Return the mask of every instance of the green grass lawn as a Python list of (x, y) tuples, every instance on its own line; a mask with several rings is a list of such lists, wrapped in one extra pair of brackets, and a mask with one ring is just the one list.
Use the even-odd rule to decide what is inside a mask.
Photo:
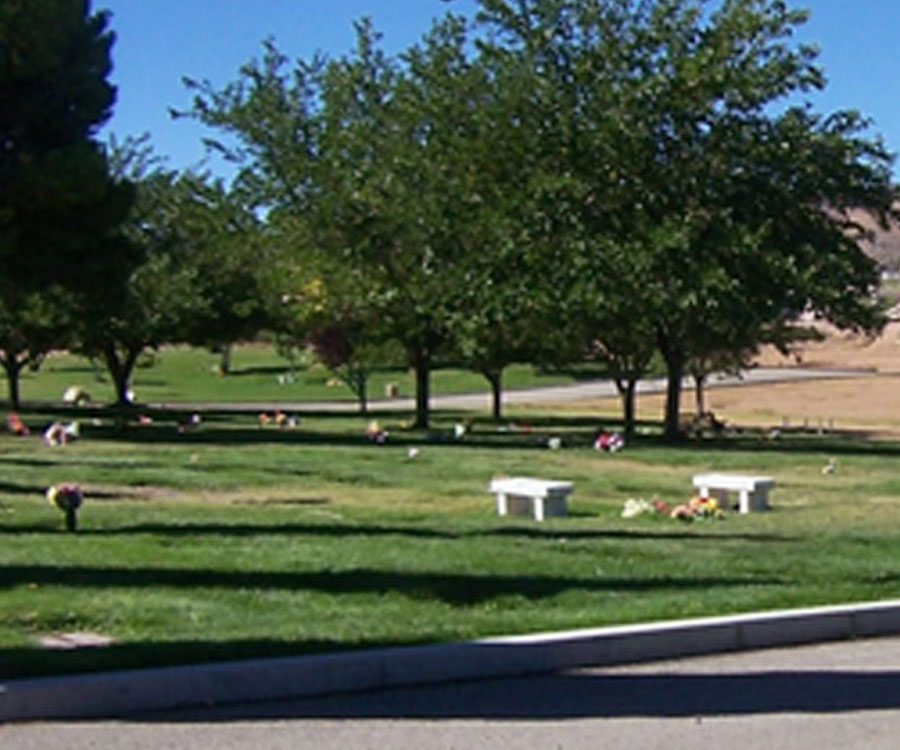
[[(792, 436), (774, 445), (752, 436), (669, 448), (647, 438), (612, 457), (589, 448), (594, 419), (517, 416), (532, 431), (515, 431), (484, 422), (458, 443), (449, 438), (454, 414), (439, 414), (430, 436), (402, 428), (403, 415), (381, 415), (391, 435), (385, 446), (370, 445), (363, 436), (364, 418), (348, 415), (306, 419), (295, 431), (258, 427), (251, 415), (207, 414), (198, 431), (182, 434), (158, 414), (153, 424), (118, 433), (101, 412), (97, 424), (83, 422), (83, 439), (62, 447), (48, 448), (36, 437), (0, 436), (0, 676), (8, 677), (427, 642), (900, 596), (900, 481), (895, 473), (900, 445), (832, 437)], [(674, 503), (690, 498), (692, 473), (712, 469), (750, 471), (776, 477), (772, 512), (688, 524), (661, 517), (620, 518), (627, 497), (659, 498)], [(569, 517), (538, 524), (526, 518), (497, 518), (486, 484), (498, 472), (570, 479), (576, 486)], [(45, 486), (62, 481), (79, 482), (86, 492), (77, 535), (64, 532), (62, 514), (42, 499)], [(40, 647), (41, 636), (74, 631), (96, 632), (116, 640), (110, 648), (61, 651)], [(564, 435), (564, 449), (552, 452), (543, 446), (548, 435)], [(838, 472), (823, 476), (821, 468), (830, 455), (839, 458)], [(35, 429), (50, 415), (25, 414)], [(406, 458), (409, 445), (421, 451), (413, 461)]]
[[(289, 363), (270, 346), (260, 344), (235, 347), (230, 374), (224, 377), (217, 374), (220, 357), (206, 350), (188, 347), (165, 347), (155, 354), (143, 357), (135, 370), (131, 385), (137, 400), (145, 403), (215, 401), (232, 402), (330, 400), (357, 400), (352, 391), (321, 365), (299, 367), (292, 371)], [(103, 367), (86, 359), (64, 353), (54, 353), (47, 357), (37, 372), (26, 370), (21, 375), (21, 394), (24, 401), (58, 401), (69, 386), (79, 386), (90, 394), (93, 400), (102, 403), (114, 400), (114, 388)], [(605, 371), (594, 365), (579, 365), (564, 372), (544, 373), (529, 365), (512, 365), (504, 374), (504, 386), (510, 388), (522, 388), (569, 383), (579, 379), (603, 377)], [(436, 368), (432, 375), (433, 393), (452, 393), (488, 391), (488, 382), (479, 374), (448, 366)], [(368, 390), (371, 399), (383, 398), (389, 383), (397, 384), (400, 396), (413, 397), (415, 380), (407, 370), (399, 368), (381, 368), (372, 373)]]

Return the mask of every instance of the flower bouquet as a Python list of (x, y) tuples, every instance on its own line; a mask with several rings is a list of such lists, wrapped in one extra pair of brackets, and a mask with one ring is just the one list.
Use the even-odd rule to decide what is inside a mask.
[(625, 503), (621, 515), (624, 518), (633, 518), (642, 515), (655, 513), (653, 505), (647, 501), (641, 498), (629, 498)]
[(670, 515), (670, 506), (655, 497), (650, 502), (641, 498), (629, 498), (625, 503), (621, 515), (624, 518), (633, 518), (642, 515)]
[(601, 430), (595, 438), (593, 446), (595, 450), (612, 453), (618, 452), (624, 447), (625, 443), (624, 439), (620, 434), (609, 432), (605, 430)]
[(697, 496), (685, 503), (673, 507), (656, 498), (649, 502), (643, 499), (629, 498), (625, 503), (621, 514), (623, 518), (632, 518), (642, 515), (655, 515), (666, 516), (688, 522), (701, 519), (719, 519), (724, 518), (724, 514), (715, 498), (705, 498)]
[(81, 489), (75, 484), (62, 483), (64, 484), (50, 486), (45, 493), (50, 504), (65, 512), (66, 529), (74, 533), (77, 529), (77, 512), (83, 501), (83, 495)]
[(715, 498), (707, 498), (696, 496), (687, 503), (674, 507), (671, 512), (671, 517), (686, 521), (692, 521), (698, 519), (724, 518), (724, 514)]

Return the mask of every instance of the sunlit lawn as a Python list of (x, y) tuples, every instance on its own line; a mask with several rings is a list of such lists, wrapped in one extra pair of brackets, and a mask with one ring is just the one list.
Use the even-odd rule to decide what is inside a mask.
[[(794, 436), (774, 444), (753, 436), (667, 448), (648, 437), (612, 457), (588, 447), (596, 419), (516, 415), (519, 431), (482, 421), (459, 443), (450, 438), (454, 415), (439, 415), (431, 435), (404, 429), (401, 415), (379, 415), (392, 435), (385, 446), (370, 445), (363, 437), (364, 418), (354, 416), (307, 418), (295, 431), (258, 427), (253, 417), (207, 413), (198, 431), (182, 434), (163, 418), (118, 434), (106, 418), (84, 423), (81, 441), (51, 449), (37, 438), (0, 437), (0, 675), (11, 676), (423, 642), (891, 597), (900, 594), (900, 481), (895, 474), (900, 445), (833, 437)], [(661, 517), (620, 518), (622, 503), (631, 496), (679, 503), (691, 496), (691, 474), (713, 468), (769, 473), (777, 479), (772, 512), (687, 524)], [(498, 518), (485, 486), (498, 472), (571, 479), (576, 485), (569, 517), (538, 524), (528, 518)], [(41, 497), (47, 484), (78, 481), (88, 494), (76, 534), (64, 533), (62, 515)], [(83, 631), (101, 634), (116, 641), (110, 648), (57, 651), (39, 646), (42, 635)], [(838, 472), (823, 476), (820, 468), (831, 455), (838, 457)], [(561, 451), (544, 448), (549, 435), (565, 437)], [(36, 428), (47, 415), (25, 414)], [(410, 445), (420, 450), (414, 460), (406, 458)]]
[[(132, 389), (138, 401), (149, 403), (196, 402), (201, 401), (247, 402), (325, 400), (356, 401), (356, 395), (326, 368), (312, 363), (294, 367), (269, 345), (241, 345), (234, 350), (230, 374), (224, 377), (217, 374), (220, 357), (204, 349), (185, 347), (166, 347), (141, 359), (132, 379)], [(49, 355), (37, 372), (26, 370), (21, 375), (21, 394), (24, 401), (59, 401), (67, 387), (77, 386), (86, 391), (95, 402), (108, 403), (114, 399), (114, 387), (101, 364), (61, 352)], [(579, 366), (567, 372), (544, 373), (529, 365), (512, 365), (504, 373), (504, 385), (510, 389), (569, 383), (577, 379), (603, 376), (603, 370), (593, 365)], [(433, 393), (456, 393), (488, 390), (488, 383), (480, 374), (448, 366), (438, 366), (431, 377)], [(370, 378), (368, 393), (370, 399), (384, 398), (388, 384), (396, 384), (399, 397), (414, 396), (414, 380), (409, 371), (400, 367), (375, 368)], [(6, 381), (0, 376), (0, 399), (6, 395)]]

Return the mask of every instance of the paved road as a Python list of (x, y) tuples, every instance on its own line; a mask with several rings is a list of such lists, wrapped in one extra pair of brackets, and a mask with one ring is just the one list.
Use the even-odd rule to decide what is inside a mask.
[[(769, 368), (755, 368), (746, 371), (739, 376), (729, 375), (711, 376), (706, 387), (710, 388), (805, 380), (844, 378), (873, 374), (868, 371), (849, 369)], [(598, 380), (562, 386), (507, 391), (503, 395), (504, 404), (548, 403), (587, 400), (601, 398), (617, 397), (618, 393), (613, 382), (608, 380)], [(461, 394), (436, 397), (434, 405), (450, 408), (490, 408), (490, 394)], [(650, 378), (639, 381), (638, 394), (664, 393), (667, 386), (665, 378)], [(687, 378), (683, 387), (693, 387), (693, 381)], [(412, 408), (411, 401), (408, 408)]]
[[(759, 367), (746, 371), (739, 376), (719, 375), (709, 378), (708, 388), (808, 380), (856, 377), (877, 374), (873, 371), (855, 369), (770, 368)], [(614, 383), (609, 380), (592, 380), (577, 384), (503, 391), (503, 404), (561, 403), (615, 397), (617, 393)], [(214, 405), (233, 410), (255, 412), (265, 410), (279, 409), (286, 412), (351, 412), (359, 409), (356, 401), (327, 401), (323, 402), (270, 402), (224, 403)], [(490, 392), (432, 396), (431, 405), (436, 408), (471, 410), (492, 408)], [(370, 409), (389, 411), (411, 411), (416, 407), (412, 398), (378, 399), (370, 401)], [(661, 393), (666, 391), (666, 380), (662, 378), (650, 378), (639, 381), (638, 394)], [(209, 404), (173, 403), (151, 403), (151, 407), (185, 409), (209, 407)], [(685, 387), (692, 387), (692, 380), (685, 379)]]
[(118, 722), (38, 723), (0, 726), (0, 749), (21, 750), (158, 750), (162, 748), (234, 750), (246, 748), (353, 750), (365, 748), (479, 748), (484, 750), (614, 748), (706, 749), (735, 748), (840, 748), (893, 749), (900, 745), (900, 638), (877, 639), (723, 655), (623, 667), (585, 670), (529, 678), (496, 680), (151, 715)]

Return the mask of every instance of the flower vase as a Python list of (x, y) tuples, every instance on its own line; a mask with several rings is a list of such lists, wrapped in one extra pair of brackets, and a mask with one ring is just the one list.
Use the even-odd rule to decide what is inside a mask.
[(65, 520), (66, 530), (73, 533), (77, 531), (77, 507), (67, 507), (65, 510)]

